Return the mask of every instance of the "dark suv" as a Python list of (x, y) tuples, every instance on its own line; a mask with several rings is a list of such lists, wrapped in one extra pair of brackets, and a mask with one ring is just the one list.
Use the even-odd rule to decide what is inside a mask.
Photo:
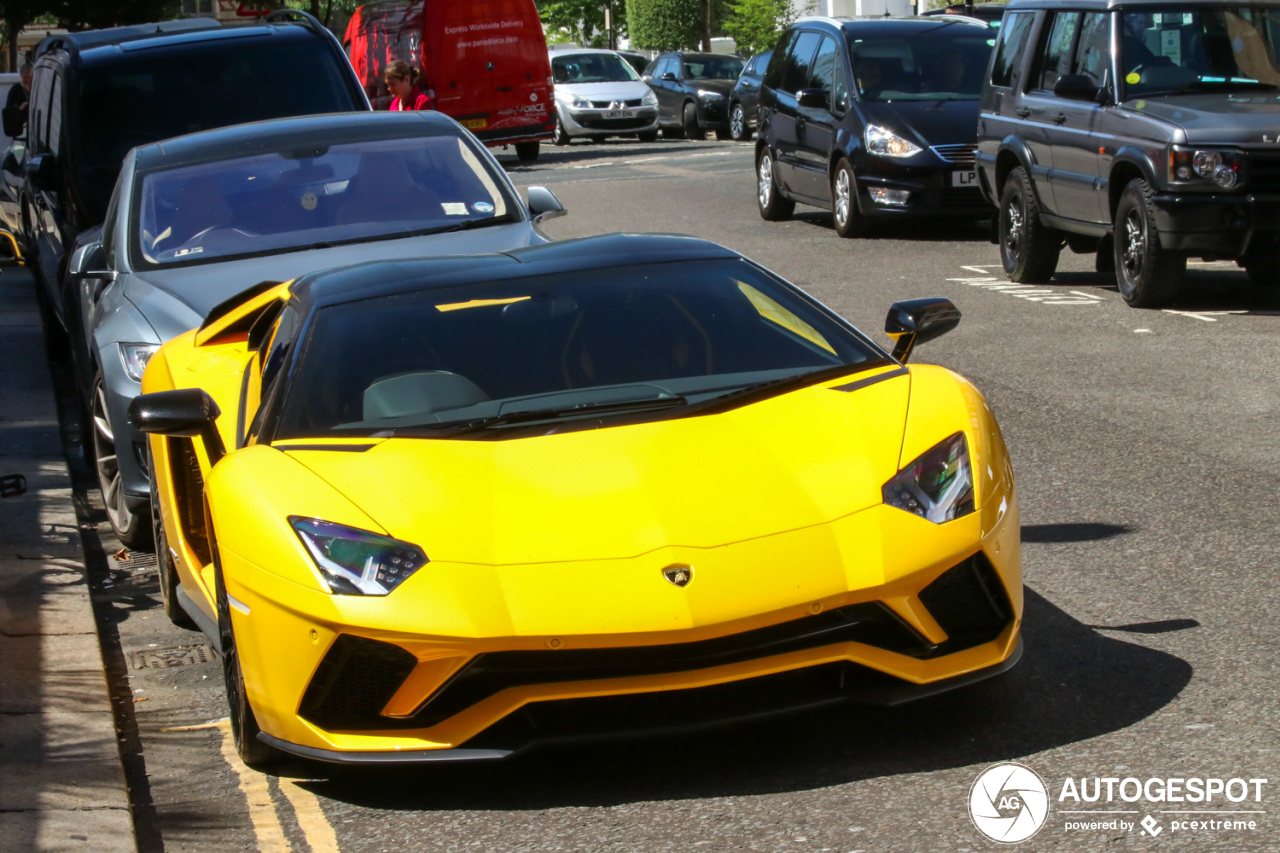
[(998, 206), (998, 237), (1004, 269), (1015, 282), (1040, 283), (1052, 278), (1063, 245), (1077, 252), (1096, 252), (1099, 271), (1113, 269), (1124, 300), (1135, 307), (1161, 306), (1177, 296), (1189, 257), (1236, 260), (1256, 283), (1275, 283), (1280, 275), (1280, 58), (1280, 4), (1169, 1), (1165, 3), (1116, 0), (1014, 0), (1006, 13), (982, 99), (977, 160), (983, 194)]
[[(270, 118), (370, 109), (367, 99), (336, 38), (308, 14), (287, 11), (270, 15), (262, 25), (223, 29), (215, 20), (193, 19), (52, 36), (37, 47), (29, 111), (28, 134), (19, 203), (25, 249), (51, 320), (61, 329), (69, 328), (64, 307), (75, 300), (62, 291), (75, 285), (62, 274), (78, 233), (101, 224), (124, 157), (135, 146), (196, 131)], [(17, 165), (6, 158), (6, 169)]]
[(987, 217), (992, 212), (977, 188), (973, 157), (979, 98), (991, 51), (992, 31), (975, 19), (955, 16), (901, 19), (803, 19), (784, 31), (767, 67), (759, 97), (759, 130), (755, 156), (759, 211), (766, 221), (790, 217), (797, 202), (831, 209), (836, 232), (845, 238), (860, 234), (869, 219), (941, 214), (959, 218)]

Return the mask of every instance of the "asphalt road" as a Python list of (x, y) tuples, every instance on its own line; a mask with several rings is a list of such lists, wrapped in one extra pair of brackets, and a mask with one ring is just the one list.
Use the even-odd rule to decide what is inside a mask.
[[(121, 699), (133, 698), (133, 724), (124, 735), (141, 754), (130, 763), (142, 850), (383, 851), (422, 850), (700, 850), (961, 851), (997, 848), (977, 832), (967, 812), (970, 787), (988, 765), (1015, 759), (1036, 771), (1047, 783), (1052, 814), (1024, 850), (1272, 850), (1280, 848), (1280, 715), (1277, 566), (1280, 562), (1280, 440), (1280, 289), (1254, 290), (1232, 264), (1193, 265), (1193, 295), (1169, 312), (1125, 307), (1111, 281), (1093, 272), (1093, 257), (1065, 255), (1058, 278), (1046, 287), (1012, 287), (1003, 278), (984, 223), (921, 223), (880, 229), (865, 239), (840, 240), (823, 213), (802, 208), (791, 222), (767, 224), (756, 214), (750, 145), (662, 141), (549, 147), (532, 167), (501, 155), (519, 186), (550, 186), (571, 211), (546, 228), (557, 239), (621, 230), (689, 233), (729, 245), (777, 271), (874, 335), (893, 300), (934, 295), (950, 296), (965, 315), (958, 330), (919, 349), (914, 358), (954, 368), (983, 390), (1002, 423), (1019, 479), (1027, 595), (1024, 660), (1002, 679), (895, 710), (841, 709), (694, 735), (549, 749), (503, 764), (376, 773), (298, 766), (270, 778), (244, 769), (229, 750), (220, 668), (198, 634), (171, 627), (157, 604), (154, 568), (146, 560), (98, 559), (97, 597), (107, 631), (118, 632)], [(1097, 779), (1262, 779), (1242, 801), (1183, 802), (1059, 800), (1065, 782)], [(84, 521), (98, 529), (104, 555), (117, 550), (79, 468)], [(1175, 821), (1253, 820), (1254, 829), (1178, 828)], [(1067, 829), (1076, 821), (1117, 824), (1112, 828)]]

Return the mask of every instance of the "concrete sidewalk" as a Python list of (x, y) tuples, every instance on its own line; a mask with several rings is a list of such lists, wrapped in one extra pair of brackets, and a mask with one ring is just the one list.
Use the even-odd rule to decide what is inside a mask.
[(32, 278), (23, 267), (0, 269), (0, 475), (23, 474), (28, 482), (25, 495), (0, 499), (0, 851), (91, 851), (95, 853), (136, 850), (133, 825), (88, 586), (83, 553)]

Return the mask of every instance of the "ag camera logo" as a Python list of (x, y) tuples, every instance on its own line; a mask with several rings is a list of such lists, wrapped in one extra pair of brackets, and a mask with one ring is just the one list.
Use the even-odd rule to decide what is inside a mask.
[(1033, 837), (1046, 823), (1049, 811), (1049, 798), (1046, 784), (1036, 772), (1025, 766), (1014, 762), (1005, 762), (988, 768), (979, 775), (971, 788), (968, 804), (969, 813), (974, 826), (989, 839), (1000, 843), (1015, 844)]

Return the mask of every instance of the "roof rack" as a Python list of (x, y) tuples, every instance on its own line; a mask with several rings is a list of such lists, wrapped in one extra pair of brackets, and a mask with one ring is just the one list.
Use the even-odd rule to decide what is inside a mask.
[(216, 20), (207, 18), (190, 18), (81, 32), (59, 34), (48, 36), (38, 44), (35, 53), (36, 58), (60, 48), (75, 56), (83, 49), (110, 44), (115, 44), (160, 35), (221, 28), (221, 23)]
[(328, 34), (329, 30), (314, 16), (302, 10), (287, 8), (283, 8), (274, 11), (263, 17), (263, 23), (298, 23), (318, 34)]

